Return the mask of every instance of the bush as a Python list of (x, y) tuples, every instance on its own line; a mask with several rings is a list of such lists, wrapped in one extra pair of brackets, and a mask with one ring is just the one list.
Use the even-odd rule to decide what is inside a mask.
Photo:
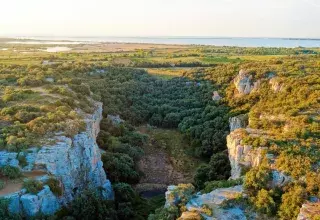
[(21, 177), (21, 172), (19, 168), (7, 165), (8, 166), (6, 166), (2, 168), (1, 167), (1, 171), (2, 175), (3, 175), (9, 178), (10, 179), (15, 179)]
[(139, 175), (135, 170), (134, 162), (132, 158), (126, 154), (120, 153), (113, 153), (107, 152), (102, 155), (102, 159), (104, 168), (110, 179), (112, 183), (118, 182), (137, 183), (139, 180)]
[(253, 198), (254, 205), (256, 209), (260, 212), (267, 214), (269, 216), (273, 215), (276, 209), (276, 205), (271, 195), (273, 194), (264, 189), (261, 189), (258, 193), (256, 198)]
[(297, 185), (293, 187), (287, 192), (282, 195), (282, 201), (278, 214), (280, 218), (284, 220), (289, 219), (296, 219), (298, 214), (299, 214), (301, 205), (302, 205), (305, 200), (307, 196), (305, 189), (302, 187)]
[(120, 137), (120, 139), (119, 140), (124, 143), (128, 143), (134, 146), (139, 146), (139, 147), (143, 146), (146, 142), (148, 137), (147, 135), (136, 132), (129, 132), (124, 135), (125, 136)]
[(18, 158), (19, 164), (22, 168), (28, 165), (25, 155), (19, 154)]
[(54, 178), (50, 178), (46, 181), (46, 185), (48, 185), (49, 186), (51, 191), (57, 196), (62, 196), (63, 192), (61, 186), (60, 181)]
[(75, 199), (71, 204), (68, 211), (68, 216), (71, 217), (71, 216), (75, 218), (76, 219), (82, 219), (103, 220), (117, 220), (117, 214), (115, 210), (114, 204), (110, 201), (106, 201), (99, 197), (96, 193), (90, 191), (86, 191), (82, 193), (82, 194), (75, 198)]
[(136, 161), (140, 159), (143, 156), (144, 152), (140, 147), (134, 147), (128, 144), (121, 144), (121, 145), (114, 147), (113, 150), (114, 152), (127, 154), (128, 155)]
[(263, 165), (261, 165), (257, 167), (254, 167), (249, 171), (246, 173), (245, 178), (244, 187), (247, 191), (247, 193), (251, 196), (256, 195), (257, 192), (262, 189), (267, 187), (267, 184), (271, 177), (271, 173), (269, 168)]
[(113, 187), (115, 195), (115, 199), (116, 203), (130, 202), (134, 202), (134, 201), (136, 197), (137, 196), (135, 192), (129, 184), (125, 183), (116, 183), (118, 184), (114, 184)]
[(22, 218), (21, 216), (12, 214), (10, 213), (8, 208), (9, 204), (9, 200), (8, 199), (0, 198), (0, 219), (3, 220), (21, 220)]
[(5, 186), (5, 182), (1, 180), (0, 181), (0, 190), (2, 190)]
[(36, 194), (43, 189), (43, 185), (40, 181), (32, 179), (28, 179), (23, 182), (23, 188), (25, 188), (26, 189), (28, 193), (35, 194)]
[(194, 179), (195, 184), (198, 189), (203, 189), (204, 187), (205, 182), (209, 181), (218, 180), (223, 180), (227, 179), (230, 175), (230, 169), (231, 169), (228, 156), (224, 153), (217, 153), (212, 156), (208, 165), (201, 165), (197, 170)]

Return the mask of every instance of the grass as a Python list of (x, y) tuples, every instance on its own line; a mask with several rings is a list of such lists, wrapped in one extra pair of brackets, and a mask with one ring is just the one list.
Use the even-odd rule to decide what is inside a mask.
[(150, 74), (153, 75), (160, 77), (164, 79), (170, 79), (175, 77), (179, 77), (183, 75), (186, 71), (190, 69), (191, 68), (148, 68), (144, 69)]

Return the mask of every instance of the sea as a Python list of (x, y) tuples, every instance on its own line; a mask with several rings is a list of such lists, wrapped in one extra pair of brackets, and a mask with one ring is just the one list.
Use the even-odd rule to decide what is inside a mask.
[[(44, 40), (50, 42), (47, 44), (58, 42), (67, 44), (70, 43), (74, 44), (87, 43), (107, 42), (114, 43), (139, 43), (162, 44), (167, 44), (190, 45), (204, 45), (225, 46), (248, 47), (278, 47), (291, 48), (300, 47), (313, 48), (320, 47), (320, 39), (302, 38), (261, 38), (219, 37), (50, 37), (46, 36), (46, 37), (41, 36), (39, 37), (16, 37), (14, 42), (28, 43), (25, 41), (19, 41), (29, 39), (30, 44), (38, 42), (35, 40)], [(68, 43), (62, 41), (70, 41)]]

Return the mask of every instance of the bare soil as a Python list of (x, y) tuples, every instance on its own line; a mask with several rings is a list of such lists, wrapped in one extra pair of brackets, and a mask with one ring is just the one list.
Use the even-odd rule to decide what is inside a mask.
[(4, 196), (5, 195), (16, 192), (22, 189), (23, 182), (24, 178), (29, 178), (33, 179), (41, 176), (46, 175), (46, 172), (34, 170), (35, 171), (27, 172), (23, 173), (23, 177), (18, 179), (12, 180), (11, 180), (7, 178), (0, 178), (1, 180), (5, 182), (5, 185), (3, 189), (1, 190), (0, 191), (0, 196)]

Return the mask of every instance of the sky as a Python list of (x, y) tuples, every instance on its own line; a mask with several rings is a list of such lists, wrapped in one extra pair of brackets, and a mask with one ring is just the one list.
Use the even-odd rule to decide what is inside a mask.
[(320, 38), (320, 0), (2, 0), (0, 4), (0, 36), (192, 36), (233, 37), (287, 37), (310, 38)]

